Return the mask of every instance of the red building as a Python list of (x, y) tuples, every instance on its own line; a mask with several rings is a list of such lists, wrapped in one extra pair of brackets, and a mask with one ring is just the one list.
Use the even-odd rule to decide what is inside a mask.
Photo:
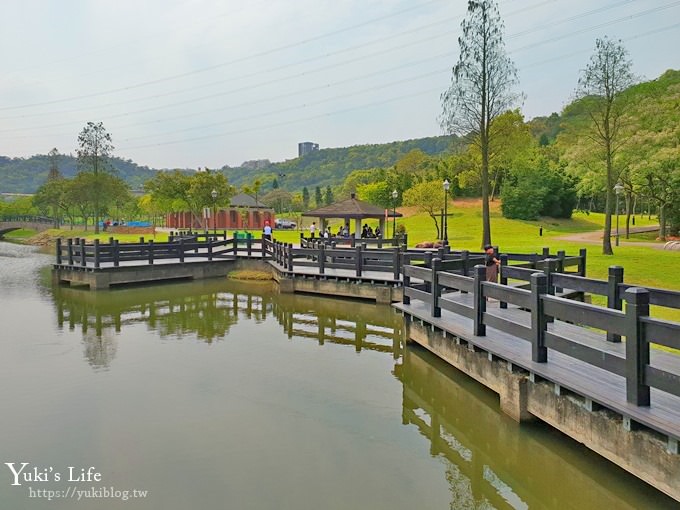
[(274, 211), (251, 196), (244, 193), (240, 193), (232, 197), (229, 209), (219, 208), (215, 218), (207, 218), (197, 217), (190, 212), (169, 213), (166, 218), (166, 226), (170, 228), (215, 229), (262, 229), (267, 221), (273, 227), (275, 218)]

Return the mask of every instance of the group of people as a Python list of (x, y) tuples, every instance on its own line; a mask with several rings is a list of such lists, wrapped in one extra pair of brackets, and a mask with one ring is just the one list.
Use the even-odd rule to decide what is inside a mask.
[[(374, 231), (368, 224), (364, 224), (361, 233), (361, 238), (377, 238), (381, 237), (382, 233), (379, 227), (376, 227)], [(344, 226), (340, 226), (337, 231), (335, 237), (349, 238), (351, 234), (349, 224), (345, 224)], [(323, 232), (319, 232), (320, 236), (327, 239), (333, 237), (333, 234), (329, 225)], [(315, 238), (317, 231), (317, 227), (315, 221), (309, 226), (310, 238)]]
[(366, 224), (364, 224), (362, 229), (361, 238), (380, 238), (382, 233), (379, 226), (375, 227), (375, 232), (371, 227)]

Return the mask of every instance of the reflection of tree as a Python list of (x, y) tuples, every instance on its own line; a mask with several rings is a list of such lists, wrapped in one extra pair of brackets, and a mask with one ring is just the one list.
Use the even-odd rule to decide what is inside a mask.
[(92, 367), (96, 369), (101, 369), (108, 368), (111, 362), (115, 357), (118, 346), (117, 338), (108, 331), (98, 335), (96, 331), (90, 330), (83, 334), (84, 352), (84, 356)]

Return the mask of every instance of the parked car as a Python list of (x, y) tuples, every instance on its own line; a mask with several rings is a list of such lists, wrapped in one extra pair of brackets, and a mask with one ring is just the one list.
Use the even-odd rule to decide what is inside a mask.
[(280, 229), (295, 229), (297, 226), (296, 222), (290, 221), (291, 220), (279, 219), (275, 219), (274, 226), (275, 228)]

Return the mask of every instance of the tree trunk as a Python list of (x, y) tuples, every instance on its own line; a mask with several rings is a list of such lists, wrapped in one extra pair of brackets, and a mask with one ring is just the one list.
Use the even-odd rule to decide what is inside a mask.
[(439, 224), (437, 220), (436, 215), (430, 214), (430, 216), (433, 220), (435, 225), (436, 231), (436, 239), (441, 239), (440, 235), (440, 231)]
[(666, 239), (666, 209), (665, 204), (659, 204), (659, 224), (660, 222), (659, 238), (660, 240), (665, 241)]
[(626, 210), (626, 223), (625, 228), (626, 230), (625, 235), (626, 239), (630, 239), (630, 230), (631, 210), (631, 206), (630, 208), (631, 200), (631, 196), (630, 194), (626, 194), (625, 202)]

